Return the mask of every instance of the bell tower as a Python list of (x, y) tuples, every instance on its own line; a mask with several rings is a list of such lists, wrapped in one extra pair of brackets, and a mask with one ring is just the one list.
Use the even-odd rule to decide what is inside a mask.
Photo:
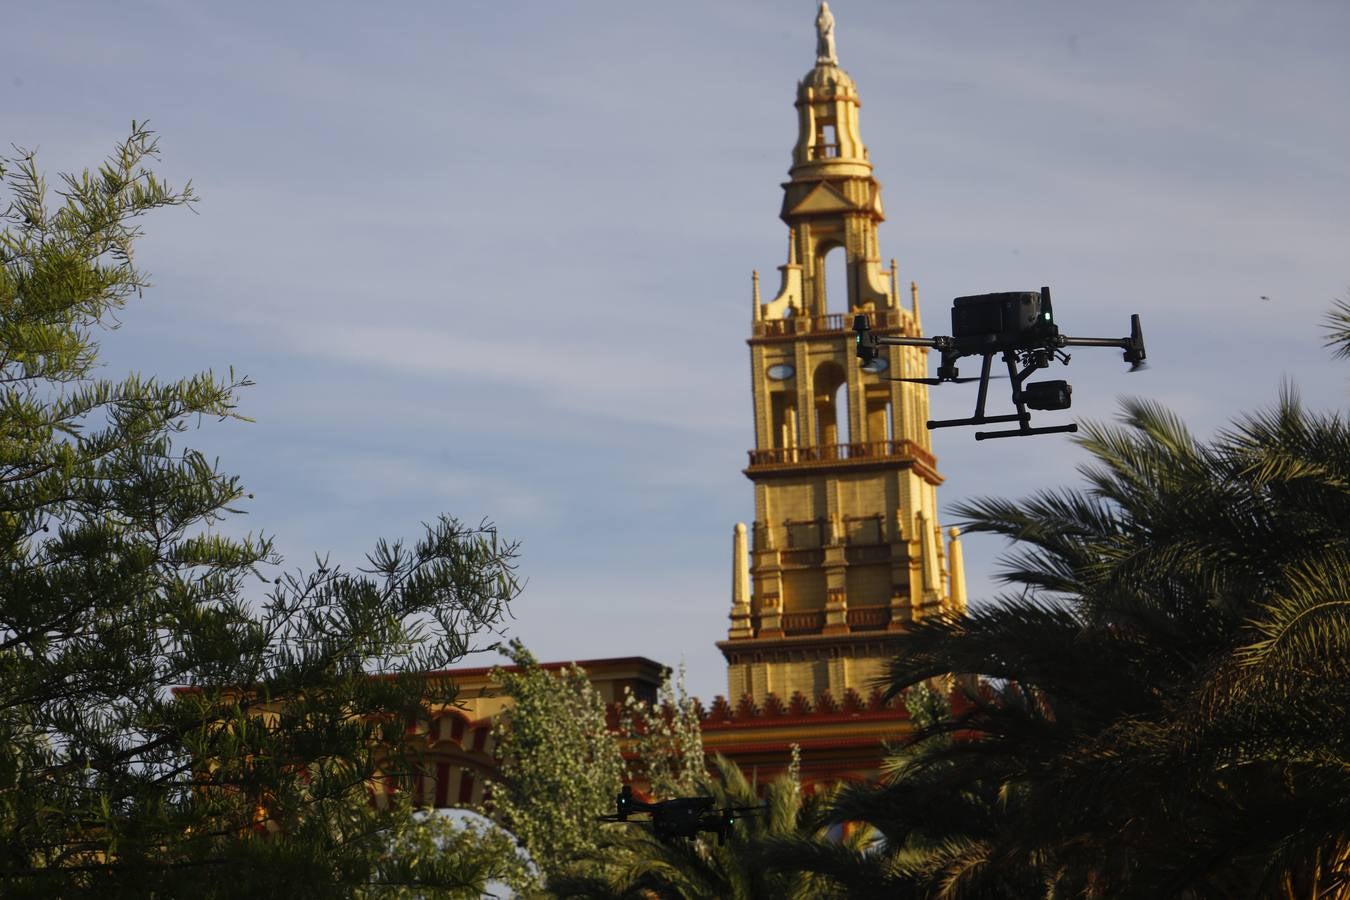
[[(941, 484), (927, 429), (928, 397), (925, 385), (889, 380), (891, 376), (924, 376), (926, 348), (883, 346), (874, 372), (862, 372), (853, 353), (852, 315), (867, 314), (877, 334), (921, 335), (917, 286), (911, 282), (909, 306), (902, 305), (895, 261), (882, 268), (876, 228), (884, 218), (880, 191), (859, 128), (860, 101), (854, 80), (837, 65), (833, 14), (822, 2), (817, 17), (817, 63), (797, 85), (798, 133), (780, 215), (788, 228), (788, 251), (776, 296), (761, 302), (758, 272), (753, 276), (750, 348), (755, 441), (745, 473), (755, 486), (755, 522), (734, 528), (731, 629), (719, 646), (728, 662), (728, 697), (819, 697), (825, 690), (838, 699), (850, 688), (866, 695), (872, 681), (884, 674), (895, 636), (924, 615), (965, 609), (964, 577), (956, 528), (945, 539), (937, 518), (936, 487)], [(826, 263), (842, 257), (842, 278), (829, 280), (842, 296), (827, 295)]]

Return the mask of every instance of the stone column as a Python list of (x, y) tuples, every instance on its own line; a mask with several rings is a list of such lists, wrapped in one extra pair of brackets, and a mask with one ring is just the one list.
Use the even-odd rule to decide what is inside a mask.
[(744, 523), (737, 523), (734, 530), (733, 547), (731, 628), (729, 634), (731, 640), (753, 637), (749, 591), (749, 563), (746, 527)]

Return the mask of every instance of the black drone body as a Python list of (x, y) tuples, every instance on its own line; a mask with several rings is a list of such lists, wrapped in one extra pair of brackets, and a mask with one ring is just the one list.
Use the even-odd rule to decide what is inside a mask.
[(669, 841), (677, 838), (694, 839), (703, 831), (717, 835), (719, 844), (724, 844), (728, 833), (741, 814), (761, 811), (762, 807), (739, 807), (715, 808), (715, 798), (707, 796), (676, 798), (649, 803), (634, 799), (631, 787), (624, 785), (616, 799), (616, 813), (611, 816), (600, 816), (599, 821), (628, 823), (633, 815), (647, 815), (647, 819), (631, 820), (631, 824), (649, 825), (658, 840)]
[[(1027, 383), (1029, 376), (1057, 360), (1067, 366), (1071, 357), (1062, 349), (1071, 346), (1119, 348), (1133, 371), (1142, 367), (1146, 356), (1139, 315), (1131, 315), (1131, 335), (1121, 338), (1086, 338), (1062, 336), (1054, 319), (1049, 288), (1043, 286), (1040, 291), (989, 294), (955, 298), (952, 307), (952, 336), (902, 337), (873, 334), (866, 314), (854, 316), (858, 356), (865, 370), (877, 359), (879, 345), (923, 346), (937, 349), (941, 354), (936, 378), (903, 378), (891, 379), (936, 385), (949, 382), (979, 381), (974, 417), (926, 422), (929, 429), (1017, 421), (1018, 428), (975, 433), (976, 440), (1078, 431), (1076, 424), (1031, 428), (1029, 410), (1062, 410), (1070, 407), (1072, 388), (1064, 379)], [(986, 415), (985, 408), (989, 384), (991, 377), (992, 358), (1000, 353), (1010, 380), (1016, 414)], [(981, 356), (981, 375), (977, 378), (958, 378), (957, 360), (966, 356)]]

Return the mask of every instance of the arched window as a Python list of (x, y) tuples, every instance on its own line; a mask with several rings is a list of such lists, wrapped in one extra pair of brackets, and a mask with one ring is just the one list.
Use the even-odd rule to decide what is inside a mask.
[(823, 276), (823, 293), (821, 307), (822, 312), (838, 312), (843, 313), (849, 310), (849, 297), (846, 252), (842, 246), (837, 245), (825, 252), (820, 261), (820, 269)]
[(824, 361), (816, 368), (813, 378), (813, 391), (816, 425), (815, 444), (822, 448), (829, 448), (835, 445), (849, 443), (846, 377), (842, 368), (834, 361)]
[(771, 420), (771, 429), (770, 442), (774, 448), (790, 448), (798, 446), (797, 427), (798, 429), (795, 401), (795, 392), (785, 389), (770, 392)]

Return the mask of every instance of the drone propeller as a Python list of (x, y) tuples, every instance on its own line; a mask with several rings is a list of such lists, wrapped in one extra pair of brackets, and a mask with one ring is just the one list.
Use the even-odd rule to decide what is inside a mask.
[(1124, 361), (1131, 363), (1130, 372), (1135, 372), (1147, 367), (1145, 361), (1147, 357), (1139, 315), (1134, 313), (1131, 317), (1131, 334), (1125, 348)]
[[(923, 378), (915, 377), (892, 377), (885, 380), (924, 384), (934, 386), (946, 383), (960, 383), (977, 382), (981, 381), (981, 377), (961, 377), (946, 379), (927, 377)], [(1006, 375), (990, 375), (990, 379), (1007, 379)]]

